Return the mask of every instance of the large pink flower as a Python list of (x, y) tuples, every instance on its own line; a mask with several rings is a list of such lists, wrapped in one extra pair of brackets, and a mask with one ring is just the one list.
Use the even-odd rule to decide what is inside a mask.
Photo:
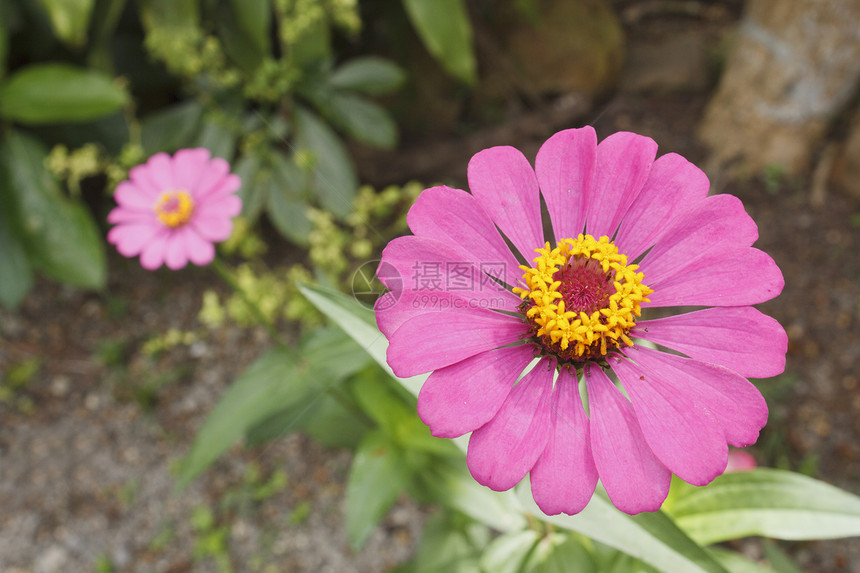
[[(418, 413), (437, 437), (455, 437), (472, 431), (466, 461), (475, 480), (497, 491), (510, 489), (529, 473), (535, 502), (548, 514), (580, 512), (590, 500), (599, 477), (616, 507), (630, 514), (659, 509), (667, 494), (672, 472), (693, 485), (707, 484), (726, 469), (727, 447), (753, 444), (767, 419), (766, 401), (746, 377), (769, 377), (783, 372), (787, 338), (779, 323), (750, 306), (778, 296), (784, 284), (781, 272), (769, 256), (753, 247), (758, 230), (738, 199), (729, 195), (708, 196), (709, 181), (700, 170), (676, 153), (656, 158), (657, 145), (649, 137), (618, 132), (598, 144), (592, 127), (555, 133), (539, 150), (534, 170), (519, 150), (497, 146), (474, 155), (467, 170), (471, 193), (443, 186), (426, 189), (407, 215), (413, 235), (395, 239), (385, 248), (379, 274), (392, 293), (377, 302), (377, 323), (389, 340), (388, 363), (403, 378), (432, 371), (418, 397)], [(663, 318), (641, 320), (641, 309), (667, 308)], [(549, 216), (546, 226), (541, 215), (541, 196)], [(686, 307), (712, 307), (679, 314)]]
[(197, 265), (207, 265), (213, 260), (215, 252), (213, 243), (227, 239), (232, 231), (232, 218), (240, 213), (242, 205), (235, 193), (241, 185), (239, 177), (230, 173), (229, 163), (219, 158), (210, 159), (210, 152), (205, 148), (178, 150), (172, 157), (164, 153), (155, 154), (143, 165), (137, 166), (130, 171), (128, 180), (117, 185), (115, 196), (118, 206), (109, 213), (108, 222), (115, 224), (106, 237), (123, 256), (132, 257), (139, 255), (142, 266), (151, 270), (159, 268), (163, 263), (172, 269), (182, 268), (190, 261)]

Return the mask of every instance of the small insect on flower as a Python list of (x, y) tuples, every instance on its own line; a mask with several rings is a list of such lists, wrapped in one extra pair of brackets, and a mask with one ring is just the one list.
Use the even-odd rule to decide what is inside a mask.
[(236, 193), (241, 184), (239, 177), (230, 173), (229, 163), (219, 158), (211, 158), (209, 150), (200, 148), (179, 150), (172, 157), (164, 153), (155, 154), (143, 165), (137, 166), (130, 171), (128, 180), (117, 185), (115, 196), (118, 205), (108, 214), (108, 222), (115, 224), (108, 234), (108, 239), (124, 257), (140, 256), (141, 266), (154, 271), (163, 264), (174, 270), (184, 267), (189, 261), (197, 265), (208, 265), (215, 256), (214, 243), (226, 240), (232, 232), (232, 219), (241, 212), (242, 204)]
[[(785, 331), (776, 321), (750, 306), (778, 296), (785, 282), (772, 257), (753, 247), (758, 229), (737, 198), (729, 195), (708, 196), (709, 181), (702, 171), (674, 152), (656, 158), (657, 144), (648, 137), (621, 131), (598, 143), (594, 129), (588, 127), (555, 133), (539, 150), (534, 167), (513, 147), (495, 147), (476, 153), (468, 165), (469, 192), (442, 186), (425, 189), (406, 217), (413, 235), (394, 239), (383, 252), (381, 280), (394, 292), (375, 308), (378, 326), (389, 340), (388, 363), (403, 378), (431, 371), (418, 397), (418, 413), (435, 436), (451, 438), (472, 432), (466, 458), (475, 480), (497, 491), (510, 489), (529, 473), (533, 498), (546, 514), (577, 513), (589, 504), (599, 478), (616, 508), (631, 514), (659, 509), (667, 495), (672, 472), (693, 485), (706, 485), (727, 468), (728, 445), (740, 447), (754, 443), (767, 419), (767, 404), (747, 377), (770, 377), (783, 372), (787, 342)], [(663, 308), (662, 318), (647, 319), (647, 309)], [(541, 197), (548, 210), (546, 226), (541, 216)], [(682, 307), (709, 307), (682, 313)]]

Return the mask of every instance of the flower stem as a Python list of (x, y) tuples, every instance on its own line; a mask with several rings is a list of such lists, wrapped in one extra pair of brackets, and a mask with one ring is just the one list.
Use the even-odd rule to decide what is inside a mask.
[(259, 306), (249, 297), (247, 293), (241, 286), (224, 263), (217, 257), (212, 261), (211, 266), (216, 272), (241, 298), (247, 307), (261, 326), (264, 327), (274, 341), (285, 349), (290, 347), (276, 328), (272, 321), (266, 317)]

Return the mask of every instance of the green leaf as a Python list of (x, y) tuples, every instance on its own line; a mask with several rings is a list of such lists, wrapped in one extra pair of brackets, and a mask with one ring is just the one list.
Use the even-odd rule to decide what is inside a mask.
[(476, 82), (476, 63), (472, 45), (472, 31), (466, 7), (462, 0), (403, 0), (403, 4), (410, 19), (428, 51), (440, 62), (445, 70), (453, 76), (470, 85)]
[(373, 146), (385, 149), (393, 148), (397, 144), (398, 136), (397, 126), (390, 114), (382, 107), (363, 97), (346, 93), (335, 93), (331, 94), (327, 101), (327, 106), (324, 112), (319, 110), (337, 127), (344, 131), (348, 136), (357, 141)]
[(225, 392), (196, 435), (190, 452), (183, 461), (178, 478), (178, 487), (184, 488), (238, 439), (255, 424), (284, 407), (296, 402), (304, 396), (312, 382), (308, 376), (298, 376), (298, 362), (293, 353), (279, 346), (266, 352), (236, 379)]
[[(245, 433), (250, 432), (259, 424), (307, 399), (313, 400), (330, 388), (368, 363), (361, 349), (336, 329), (321, 329), (314, 332), (294, 350), (277, 347), (268, 351), (239, 376), (225, 392), (196, 435), (192, 448), (183, 463), (179, 477), (179, 486), (184, 487)], [(281, 429), (292, 428), (296, 422), (287, 422)], [(338, 352), (339, 360), (331, 360), (332, 352)]]
[(0, 151), (0, 161), (4, 166), (8, 188), (14, 195), (18, 214), (22, 222), (21, 233), (30, 258), (35, 267), (55, 279), (78, 287), (96, 289), (103, 287), (106, 279), (106, 265), (103, 241), (98, 229), (88, 210), (81, 204), (70, 200), (62, 194), (57, 183), (44, 167), (47, 150), (36, 140), (17, 132), (9, 132)]
[(666, 514), (660, 511), (630, 516), (618, 510), (600, 494), (594, 495), (586, 508), (579, 514), (572, 516), (565, 515), (545, 516), (533, 500), (528, 484), (524, 481), (517, 488), (520, 500), (526, 509), (548, 523), (580, 533), (596, 541), (606, 544), (667, 573), (682, 571), (686, 573), (728, 573), (706, 550), (685, 535)]
[(9, 34), (6, 11), (9, 9), (4, 2), (0, 1), (0, 81), (5, 76), (7, 65), (7, 58), (9, 46)]
[[(0, 305), (11, 308), (15, 308), (32, 287), (34, 279), (32, 269), (25, 250), (25, 246), (19, 230), (15, 224), (9, 199), (4, 192), (0, 200)], [(3, 167), (0, 163), (0, 187), (7, 188)]]
[(198, 136), (203, 115), (203, 107), (197, 102), (192, 100), (163, 109), (148, 115), (141, 123), (141, 143), (147, 155), (152, 155), (159, 152), (173, 152), (179, 149), (192, 146)]
[(267, 212), (273, 224), (284, 237), (298, 245), (307, 245), (308, 239), (313, 227), (311, 222), (307, 215), (308, 209), (307, 199), (302, 195), (305, 188), (305, 175), (301, 170), (292, 160), (281, 153), (277, 152), (271, 155), (271, 175), (268, 182), (267, 203)]
[(177, 28), (195, 28), (199, 27), (200, 14), (197, 0), (140, 0), (136, 3), (140, 6), (142, 20), (147, 30), (159, 26)]
[(242, 180), (242, 185), (237, 194), (242, 199), (242, 216), (253, 222), (257, 219), (261, 211), (267, 202), (268, 187), (268, 174), (262, 171), (262, 157), (258, 154), (244, 155), (235, 165), (234, 172)]
[(27, 124), (38, 124), (88, 121), (111, 114), (121, 109), (128, 100), (128, 94), (108, 76), (95, 71), (79, 68), (65, 64), (35, 64), (26, 67), (12, 75), (0, 87), (0, 117)]
[(765, 556), (774, 571), (778, 573), (803, 573), (787, 554), (773, 541), (766, 538), (763, 542)]
[(709, 548), (709, 551), (726, 569), (732, 573), (774, 573), (773, 569), (753, 561), (736, 552), (718, 547)]
[(237, 140), (236, 134), (231, 130), (219, 122), (210, 120), (204, 120), (196, 140), (193, 146), (206, 148), (211, 152), (213, 157), (218, 157), (230, 162), (235, 152)]
[(409, 568), (410, 573), (482, 573), (479, 564), (480, 557), (490, 538), (490, 532), (487, 527), (449, 512), (437, 512), (429, 517), (425, 523), (413, 568)]
[(795, 473), (779, 470), (761, 468), (752, 471), (726, 474), (717, 478), (708, 486), (690, 489), (679, 496), (669, 509), (679, 526), (700, 543), (708, 544), (745, 536), (758, 535), (789, 540), (838, 538), (860, 535), (860, 498), (826, 483)]
[(525, 573), (566, 573), (572, 571), (579, 573), (598, 573), (598, 568), (593, 556), (581, 543), (570, 534), (555, 533), (544, 537), (537, 544), (525, 565), (524, 569)]
[(489, 573), (521, 573), (527, 558), (536, 546), (540, 538), (536, 530), (528, 530), (516, 531), (499, 536), (488, 545), (480, 560), (481, 569)]
[(403, 452), (382, 432), (375, 431), (366, 434), (358, 448), (352, 463), (346, 489), (346, 521), (347, 537), (352, 548), (356, 550), (361, 547), (380, 519), (388, 510), (405, 487), (411, 476), (408, 466), (404, 462)]
[(86, 41), (90, 17), (94, 4), (94, 0), (38, 0), (47, 13), (51, 22), (54, 32), (60, 40), (72, 47), (82, 47)]
[(352, 59), (335, 69), (329, 78), (329, 84), (333, 87), (338, 89), (355, 91), (371, 95), (382, 95), (397, 90), (405, 82), (406, 74), (399, 66), (387, 59), (375, 56), (366, 56)]
[(310, 154), (312, 165), (311, 187), (325, 209), (340, 217), (344, 217), (350, 212), (358, 184), (358, 180), (354, 167), (344, 146), (337, 134), (314, 114), (298, 105), (295, 110), (295, 128), (297, 145), (300, 150)]
[(221, 4), (221, 16), (218, 20), (219, 36), (223, 39), (225, 49), (230, 57), (242, 68), (248, 72), (253, 72), (270, 52), (271, 12), (269, 0), (230, 0), (228, 4)]

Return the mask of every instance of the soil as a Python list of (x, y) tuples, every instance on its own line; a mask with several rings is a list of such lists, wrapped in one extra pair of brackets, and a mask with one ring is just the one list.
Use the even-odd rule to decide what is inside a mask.
[[(219, 556), (227, 555), (235, 571), (382, 572), (411, 556), (427, 510), (403, 497), (359, 552), (348, 549), (343, 526), (343, 493), (350, 460), (349, 452), (328, 450), (297, 434), (254, 449), (234, 448), (183, 493), (174, 489), (174, 467), (186, 452), (197, 429), (231, 380), (270, 344), (264, 332), (227, 325), (215, 330), (203, 330), (196, 317), (203, 288), (222, 288), (208, 269), (148, 273), (133, 262), (112, 254), (108, 289), (102, 293), (86, 293), (42, 281), (17, 312), (0, 311), (0, 372), (8, 374), (31, 365), (37, 371), (0, 400), (0, 570), (10, 573), (149, 572), (220, 571)], [(714, 191), (738, 195), (760, 228), (758, 247), (772, 255), (786, 276), (783, 295), (759, 307), (786, 326), (790, 342), (785, 375), (757, 382), (771, 408), (769, 425), (752, 451), (759, 464), (802, 471), (860, 495), (860, 361), (860, 201), (830, 193), (819, 207), (812, 203), (809, 179), (786, 180), (771, 172), (733, 183), (712, 172)], [(601, 138), (617, 130), (631, 130), (654, 137), (663, 152), (676, 151), (700, 165), (707, 160), (694, 135), (712, 84), (698, 77), (668, 88), (658, 59), (629, 58), (616, 94), (582, 110), (578, 124), (593, 123)], [(648, 3), (616, 2), (625, 17), (630, 53), (644, 47), (658, 52), (669, 40), (697, 26), (709, 49), (737, 16), (736, 3), (725, 3), (723, 12), (656, 17), (640, 9)], [(860, 573), (860, 539), (784, 544), (805, 572)], [(462, 184), (468, 156), (461, 137), (428, 141), (414, 138), (398, 152), (403, 161), (423, 146), (446, 146), (464, 151), (457, 166), (437, 166), (434, 178)], [(150, 358), (141, 350), (146, 341), (171, 329), (199, 332), (199, 337)], [(526, 133), (522, 140), (508, 141), (498, 125), (494, 143), (515, 144), (531, 157), (548, 133)], [(255, 490), (285, 478), (286, 484), (255, 500)], [(742, 542), (734, 546), (756, 557), (760, 546)], [(696, 66), (680, 61), (678, 69), (698, 73)], [(205, 507), (214, 513), (207, 523)]]

